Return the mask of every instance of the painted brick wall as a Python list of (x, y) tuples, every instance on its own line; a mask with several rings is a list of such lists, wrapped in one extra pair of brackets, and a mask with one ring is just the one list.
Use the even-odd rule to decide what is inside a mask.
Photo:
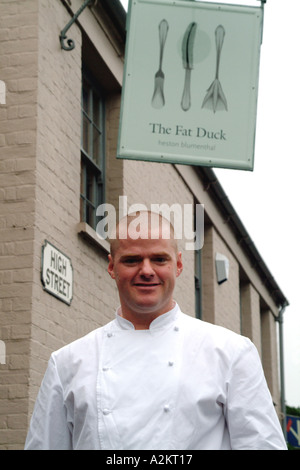
[(111, 94), (106, 101), (106, 114), (107, 118), (106, 129), (106, 137), (107, 135), (106, 144), (107, 154), (109, 157), (106, 162), (106, 199), (107, 203), (112, 204), (116, 209), (117, 218), (119, 219), (119, 214), (118, 210), (119, 204), (119, 196), (122, 196), (124, 191), (123, 175), (124, 160), (116, 159), (117, 151), (118, 132), (119, 124), (120, 107), (121, 97), (121, 90), (120, 93)]
[(214, 246), (213, 257), (215, 262), (216, 252), (226, 256), (229, 261), (229, 271), (228, 280), (219, 285), (216, 276), (216, 269), (214, 269), (214, 279), (215, 301), (215, 320), (216, 324), (226, 327), (237, 333), (241, 333), (240, 316), (240, 302), (239, 279), (239, 268), (237, 260), (222, 239), (220, 234), (216, 231), (214, 231)]
[(260, 355), (261, 355), (261, 328), (260, 305), (260, 300), (259, 295), (253, 286), (249, 283), (248, 283), (241, 286), (241, 303), (242, 325), (242, 334), (250, 338), (253, 342), (257, 348)]
[[(240, 318), (239, 295), (239, 270), (237, 261), (220, 236), (213, 226), (207, 225), (205, 232), (204, 246), (202, 252), (202, 258), (203, 306), (203, 320), (228, 328), (240, 334)], [(227, 281), (219, 285), (217, 281), (215, 260), (216, 252), (226, 256), (229, 261), (229, 276)]]
[(26, 10), (22, 1), (3, 1), (1, 3), (0, 28), (0, 79), (6, 83), (6, 95), (5, 104), (0, 104), (0, 340), (5, 343), (5, 364), (0, 364), (0, 449), (12, 449), (21, 447), (27, 425), (29, 346), (32, 298), (33, 258), (34, 254), (35, 194), (35, 165), (37, 114), (37, 86), (38, 64), (37, 60), (38, 42), (38, 0), (26, 0)]
[(277, 341), (276, 324), (273, 317), (272, 312), (268, 309), (261, 311), (261, 350), (262, 362), (265, 373), (266, 379), (276, 407), (277, 411), (280, 409), (279, 378), (278, 376), (277, 359)]

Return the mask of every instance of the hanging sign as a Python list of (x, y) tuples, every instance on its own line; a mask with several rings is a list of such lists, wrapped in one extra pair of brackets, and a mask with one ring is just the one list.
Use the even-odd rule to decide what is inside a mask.
[(46, 241), (42, 248), (42, 259), (41, 280), (45, 291), (53, 295), (70, 306), (73, 296), (73, 267), (70, 258), (65, 255), (48, 241)]
[(249, 170), (253, 170), (259, 63), (263, 16), (262, 7), (251, 7), (191, 1), (149, 0), (132, 0), (129, 5), (127, 38), (118, 147), (118, 158), (132, 159)]

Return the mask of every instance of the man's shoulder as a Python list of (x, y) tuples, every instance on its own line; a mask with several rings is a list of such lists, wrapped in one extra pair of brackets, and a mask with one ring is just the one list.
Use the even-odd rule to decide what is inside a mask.
[(249, 339), (237, 332), (231, 330), (223, 326), (210, 323), (206, 321), (202, 320), (181, 312), (181, 320), (188, 334), (192, 337), (197, 341), (203, 340), (207, 343), (211, 343), (217, 346), (217, 345), (224, 346), (228, 344), (239, 347), (246, 346), (251, 342)]
[(95, 351), (95, 349), (100, 347), (102, 339), (103, 332), (111, 322), (93, 330), (69, 343), (63, 346), (59, 349), (52, 353), (52, 356), (57, 359), (61, 357), (81, 355), (84, 351), (85, 357), (90, 352)]

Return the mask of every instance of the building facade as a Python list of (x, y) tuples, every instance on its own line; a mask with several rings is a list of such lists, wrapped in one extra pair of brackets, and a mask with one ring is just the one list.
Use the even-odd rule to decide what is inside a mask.
[[(55, 350), (112, 320), (119, 301), (116, 287), (107, 273), (108, 241), (98, 236), (99, 206), (105, 203), (115, 208), (117, 218), (126, 204), (126, 211), (140, 203), (148, 207), (152, 204), (195, 208), (197, 204), (205, 204), (204, 244), (202, 250), (185, 250), (184, 240), (179, 241), (183, 252), (184, 270), (177, 283), (175, 297), (184, 312), (248, 336), (258, 349), (276, 409), (281, 417), (280, 381), (278, 351), (278, 322), (282, 309), (287, 302), (223, 191), (213, 171), (208, 168), (135, 161), (118, 160), (116, 156), (126, 35), (126, 14), (118, 0), (95, 1), (85, 8), (63, 37), (62, 31), (83, 4), (81, 0), (0, 0), (0, 78), (2, 82), (0, 112), (0, 449), (23, 449), (34, 402), (50, 355)], [(216, 253), (225, 256), (229, 263), (228, 279), (221, 283), (217, 280)], [(54, 248), (46, 260), (46, 246)], [(70, 38), (75, 48), (66, 50), (71, 45)], [(44, 276), (43, 267), (49, 267)]]

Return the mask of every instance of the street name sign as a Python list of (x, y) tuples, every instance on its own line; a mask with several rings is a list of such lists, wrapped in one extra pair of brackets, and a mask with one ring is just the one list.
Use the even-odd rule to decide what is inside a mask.
[(64, 254), (52, 244), (46, 240), (42, 248), (41, 280), (45, 291), (46, 291), (70, 306), (73, 296), (73, 267), (70, 258)]
[(256, 7), (178, 0), (130, 0), (128, 12), (126, 49), (117, 157), (119, 158), (249, 170), (253, 170), (260, 52), (263, 23), (263, 7)]

